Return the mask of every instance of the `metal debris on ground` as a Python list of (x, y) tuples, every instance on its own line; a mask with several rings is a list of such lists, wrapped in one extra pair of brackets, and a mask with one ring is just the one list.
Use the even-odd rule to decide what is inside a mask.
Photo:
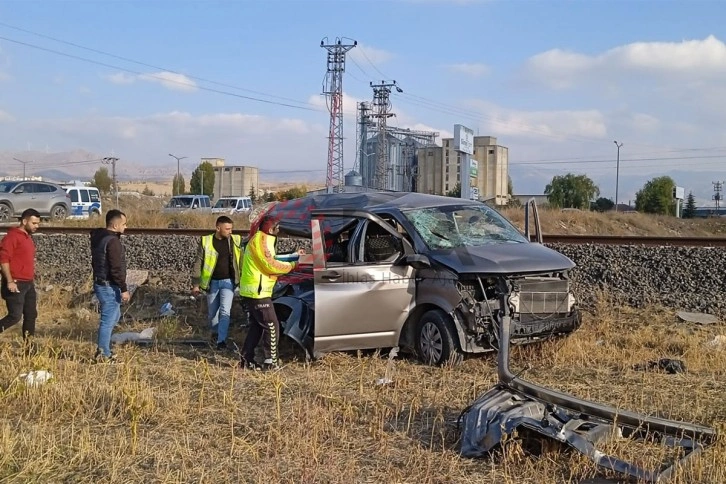
[(128, 342), (149, 341), (149, 342), (153, 340), (154, 335), (156, 331), (156, 328), (147, 328), (140, 332), (130, 332), (114, 333), (111, 337), (111, 342), (113, 343), (120, 344)]
[(716, 316), (705, 313), (693, 312), (682, 311), (678, 311), (676, 316), (680, 319), (685, 322), (690, 322), (703, 325), (708, 325), (715, 324), (719, 323), (719, 319)]
[[(519, 428), (524, 428), (564, 444), (588, 457), (598, 466), (643, 482), (659, 482), (672, 476), (677, 468), (696, 457), (708, 446), (717, 442), (716, 429), (695, 424), (648, 416), (585, 400), (526, 381), (513, 373), (509, 366), (510, 333), (511, 317), (504, 317), (504, 323), (499, 327), (498, 382), (496, 386), (478, 398), (460, 414), (459, 422), (462, 427), (460, 454), (465, 457), (484, 457)], [(667, 459), (653, 469), (645, 468), (601, 451), (598, 446), (609, 440), (612, 435), (621, 436), (634, 442), (660, 441), (663, 445), (680, 452), (680, 458)]]
[(662, 370), (669, 374), (673, 374), (686, 372), (687, 370), (685, 362), (681, 360), (666, 358), (662, 358), (657, 361), (647, 361), (649, 362), (634, 365), (633, 369), (637, 371)]

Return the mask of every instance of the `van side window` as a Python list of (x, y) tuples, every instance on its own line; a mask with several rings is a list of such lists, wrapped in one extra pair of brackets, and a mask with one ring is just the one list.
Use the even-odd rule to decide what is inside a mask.
[(99, 196), (99, 192), (95, 190), (89, 190), (90, 198), (91, 202), (99, 202), (100, 200)]
[(74, 190), (76, 189), (68, 191), (70, 192), (71, 200), (73, 203), (77, 203), (79, 201), (79, 197), (78, 190)]
[(86, 202), (86, 203), (90, 202), (90, 199), (89, 195), (88, 190), (78, 190), (80, 191), (81, 199), (82, 202)]

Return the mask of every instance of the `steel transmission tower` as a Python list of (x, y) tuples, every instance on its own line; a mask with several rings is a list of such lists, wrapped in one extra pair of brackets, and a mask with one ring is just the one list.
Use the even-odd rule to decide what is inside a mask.
[(343, 100), (342, 80), (345, 64), (346, 53), (357, 45), (357, 40), (350, 44), (343, 44), (341, 38), (337, 38), (334, 44), (327, 44), (327, 37), (321, 41), (320, 46), (327, 50), (327, 72), (324, 83), (323, 90), (327, 98), (327, 106), (330, 113), (330, 119), (326, 187), (329, 194), (335, 191), (342, 191), (343, 183)]
[(390, 100), (391, 88), (395, 87), (399, 92), (403, 92), (396, 84), (395, 80), (391, 82), (382, 81), (378, 84), (369, 83), (374, 92), (373, 101), (373, 114), (370, 116), (377, 119), (378, 138), (374, 182), (375, 188), (381, 190), (386, 188), (387, 184), (388, 158), (387, 119), (396, 115), (390, 111), (392, 106)]
[(360, 174), (367, 165), (367, 161), (366, 142), (368, 138), (369, 128), (371, 124), (371, 117), (370, 119), (371, 107), (370, 103), (364, 101), (357, 103), (357, 153), (354, 167), (354, 171)]
[(715, 181), (717, 182), (712, 182), (714, 189), (714, 194), (712, 198), (715, 202), (716, 212), (716, 216), (720, 216), (720, 202), (722, 199), (721, 191), (723, 186), (720, 181)]

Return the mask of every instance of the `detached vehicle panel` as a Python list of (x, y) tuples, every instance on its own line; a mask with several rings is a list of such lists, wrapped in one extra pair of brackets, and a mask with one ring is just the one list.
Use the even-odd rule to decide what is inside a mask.
[(507, 307), (513, 316), (513, 343), (530, 343), (553, 335), (570, 333), (580, 325), (580, 314), (567, 277), (574, 264), (569, 258), (540, 244), (531, 242), (498, 212), (480, 202), (414, 193), (379, 193), (318, 195), (276, 204), (268, 211), (280, 220), (281, 230), (291, 235), (311, 238), (314, 264), (279, 279), (273, 300), (285, 333), (300, 343), (311, 357), (329, 351), (365, 349), (400, 346), (416, 352), (422, 361), (431, 364), (441, 364), (464, 353), (478, 353), (496, 349), (497, 328)]

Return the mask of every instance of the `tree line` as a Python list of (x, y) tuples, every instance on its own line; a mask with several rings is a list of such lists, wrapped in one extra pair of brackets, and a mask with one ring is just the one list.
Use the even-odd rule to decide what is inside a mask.
[[(600, 190), (593, 180), (585, 175), (569, 174), (555, 176), (545, 188), (544, 193), (547, 197), (549, 205), (556, 208), (566, 208), (587, 209), (601, 211), (607, 211), (614, 208), (614, 202), (610, 199), (600, 196)], [(667, 176), (660, 176), (647, 181), (641, 189), (636, 193), (635, 210), (645, 213), (668, 215), (676, 215), (676, 204), (674, 198), (674, 190), (676, 185), (673, 179)], [(695, 214), (695, 197), (690, 192), (682, 212), (682, 218), (692, 218)]]

